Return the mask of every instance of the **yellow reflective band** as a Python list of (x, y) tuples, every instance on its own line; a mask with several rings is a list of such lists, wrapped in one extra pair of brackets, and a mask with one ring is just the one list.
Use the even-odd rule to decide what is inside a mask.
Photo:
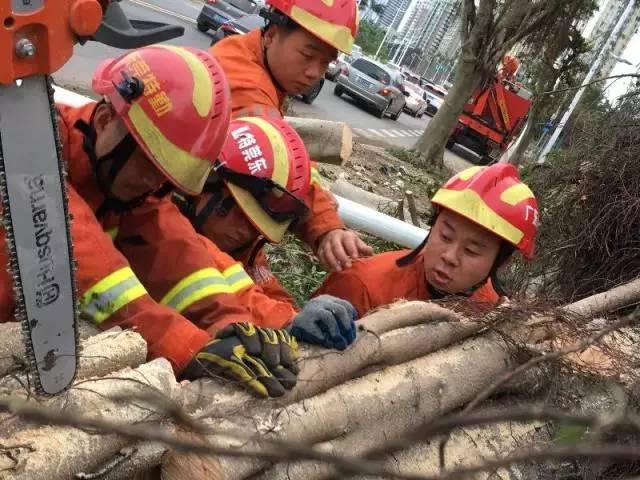
[(272, 124), (261, 118), (255, 117), (246, 117), (239, 119), (250, 123), (252, 123), (260, 128), (266, 135), (269, 141), (273, 151), (273, 171), (271, 179), (282, 187), (286, 188), (289, 176), (289, 153), (283, 136)]
[(322, 178), (317, 169), (312, 167), (311, 170), (311, 180), (310, 178), (312, 184), (314, 183), (319, 185), (322, 186), (323, 182), (322, 183)]
[(138, 102), (129, 109), (128, 115), (138, 135), (157, 164), (164, 172), (170, 180), (187, 193), (195, 195), (201, 193), (203, 187), (212, 167), (212, 162), (194, 156), (176, 146), (164, 136), (145, 112)]
[(227, 269), (223, 273), (223, 275), (230, 286), (234, 293), (239, 291), (253, 284), (254, 283), (250, 276), (246, 272), (240, 262)]
[(524, 235), (524, 233), (501, 217), (490, 208), (475, 191), (467, 190), (457, 191), (459, 190), (440, 189), (433, 198), (432, 202), (459, 214), (480, 225), (504, 239), (515, 245), (519, 244)]
[(192, 100), (194, 107), (199, 115), (204, 118), (209, 116), (214, 100), (215, 90), (208, 69), (196, 55), (186, 49), (167, 45), (157, 45), (158, 47), (170, 50), (178, 55), (184, 60), (191, 71), (193, 78), (193, 87)]
[(291, 18), (308, 30), (330, 45), (348, 54), (351, 54), (354, 40), (351, 30), (347, 26), (338, 25), (318, 17), (307, 11), (295, 5), (291, 8)]
[(114, 228), (107, 229), (105, 232), (112, 240), (115, 240), (119, 232), (119, 227), (112, 227)]
[(147, 293), (143, 286), (129, 267), (125, 267), (109, 275), (85, 292), (80, 300), (80, 307), (81, 315), (88, 317), (96, 324), (102, 323), (121, 308)]
[(206, 268), (195, 272), (183, 279), (168, 292), (160, 302), (180, 312), (182, 312), (204, 298), (212, 295), (225, 294), (232, 294), (237, 292), (249, 285), (254, 283), (239, 264), (231, 267), (223, 273), (216, 269), (212, 268)]
[(529, 189), (527, 185), (523, 184), (518, 184), (510, 187), (503, 192), (500, 197), (501, 200), (506, 203), (513, 206), (525, 200), (530, 198), (534, 198), (533, 192)]
[(473, 177), (475, 174), (487, 167), (477, 166), (473, 166), (475, 167), (471, 167), (464, 170), (458, 174), (458, 178), (461, 180), (466, 181)]

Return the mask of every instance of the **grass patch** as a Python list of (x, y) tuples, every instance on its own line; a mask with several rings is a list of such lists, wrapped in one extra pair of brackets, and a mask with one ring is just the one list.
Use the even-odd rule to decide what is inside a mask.
[[(288, 234), (279, 245), (267, 245), (266, 252), (273, 273), (300, 306), (304, 305), (325, 279), (327, 272), (312, 252), (310, 248), (293, 235)], [(395, 244), (375, 237), (362, 234), (363, 240), (373, 247), (375, 254), (403, 248)]]

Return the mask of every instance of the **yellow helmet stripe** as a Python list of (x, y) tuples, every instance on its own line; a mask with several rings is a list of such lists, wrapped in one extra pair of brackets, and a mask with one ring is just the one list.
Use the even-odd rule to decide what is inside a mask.
[(128, 115), (140, 138), (155, 161), (169, 178), (174, 183), (180, 188), (191, 194), (200, 194), (212, 167), (212, 162), (194, 156), (178, 147), (165, 137), (145, 112), (139, 103), (131, 105)]
[(513, 206), (527, 199), (535, 198), (533, 193), (527, 185), (521, 183), (512, 186), (506, 189), (500, 196), (500, 200), (508, 204)]
[(334, 24), (326, 20), (322, 19), (295, 5), (291, 8), (291, 18), (302, 26), (318, 36), (319, 38), (342, 51), (348, 54), (351, 54), (354, 41), (351, 30), (347, 27)]
[(477, 193), (471, 190), (452, 190), (443, 188), (437, 192), (432, 201), (433, 203), (446, 208), (467, 218), (480, 225), (504, 239), (515, 245), (519, 244), (524, 236), (524, 232), (515, 227), (500, 216), (487, 205)]
[(487, 167), (479, 166), (475, 166), (466, 169), (458, 173), (458, 178), (463, 181), (466, 181), (473, 177), (474, 175), (480, 171), (484, 170)]
[(184, 60), (191, 71), (193, 78), (193, 87), (192, 100), (194, 107), (199, 115), (204, 118), (209, 116), (213, 105), (215, 92), (210, 73), (207, 68), (197, 56), (188, 50), (182, 48), (166, 45), (157, 45), (158, 47), (170, 50), (178, 55)]
[(287, 146), (281, 133), (270, 123), (262, 118), (254, 117), (246, 117), (241, 119), (242, 120), (256, 125), (266, 134), (273, 149), (274, 161), (273, 167), (272, 180), (284, 188), (287, 186), (289, 175), (289, 163)]

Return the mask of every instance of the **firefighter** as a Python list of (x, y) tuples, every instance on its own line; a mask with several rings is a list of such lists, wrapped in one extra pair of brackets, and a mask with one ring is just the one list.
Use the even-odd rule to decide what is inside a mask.
[[(266, 241), (279, 242), (291, 224), (305, 218), (309, 209), (305, 202), (310, 187), (310, 161), (304, 143), (296, 131), (281, 118), (245, 117), (231, 121), (230, 132), (205, 186), (203, 196), (184, 198), (178, 202), (196, 230), (211, 240), (224, 251), (228, 251), (248, 265), (254, 264), (252, 258), (259, 253)], [(311, 300), (293, 320), (291, 333), (305, 338), (308, 343), (319, 344), (328, 348), (344, 349), (349, 344), (343, 339), (355, 337), (355, 309), (344, 300), (326, 295), (321, 299)], [(271, 297), (285, 302), (291, 301), (286, 293), (271, 290)], [(261, 278), (271, 274), (263, 267), (253, 268), (254, 277)], [(319, 336), (309, 334), (318, 330), (327, 334)]]
[(438, 211), (429, 234), (422, 244), (412, 251), (393, 251), (356, 261), (352, 268), (329, 275), (315, 295), (331, 294), (345, 299), (354, 305), (360, 316), (380, 306), (389, 304), (399, 299), (418, 300), (438, 299), (450, 295), (464, 295), (481, 308), (494, 308), (505, 294), (497, 283), (496, 273), (517, 249), (527, 259), (533, 259), (535, 238), (538, 224), (538, 209), (535, 197), (529, 188), (520, 179), (516, 168), (509, 164), (497, 164), (489, 167), (472, 167), (451, 178), (433, 197), (432, 203)]
[[(77, 276), (81, 315), (101, 327), (121, 326), (135, 329), (148, 341), (150, 357), (167, 357), (177, 373), (191, 379), (208, 374), (223, 374), (240, 381), (260, 396), (279, 396), (296, 383), (297, 342), (282, 327), (290, 323), (295, 312), (289, 303), (276, 301), (264, 295), (238, 263), (197, 233), (169, 198), (173, 188), (192, 195), (199, 194), (228, 135), (230, 114), (229, 93), (222, 70), (208, 52), (185, 48), (154, 46), (132, 51), (119, 58), (105, 61), (93, 75), (93, 89), (104, 99), (79, 108), (60, 106), (60, 131), (68, 172), (75, 253), (79, 265)], [(3, 282), (2, 305), (11, 308), (8, 282)]]
[[(231, 36), (215, 44), (211, 51), (225, 71), (231, 89), (233, 117), (254, 116), (281, 118), (285, 96), (302, 93), (322, 78), (329, 62), (335, 58), (338, 51), (350, 52), (357, 32), (358, 14), (355, 0), (336, 2), (322, 2), (315, 0), (269, 0), (267, 8), (260, 13), (266, 18), (266, 27), (243, 35)], [(346, 229), (338, 215), (335, 200), (320, 186), (318, 170), (312, 165), (311, 184), (306, 194), (305, 202), (309, 209), (308, 214), (295, 223), (294, 232), (312, 248), (322, 262), (332, 271), (339, 271), (350, 266), (353, 259), (371, 254), (372, 250), (353, 231)], [(219, 210), (200, 218), (204, 231), (231, 232), (226, 240), (210, 237), (226, 252), (243, 261), (248, 272), (267, 294), (275, 298), (292, 300), (268, 268), (262, 248), (254, 248), (261, 241), (279, 242), (285, 230), (274, 236), (265, 235), (261, 230), (251, 239), (243, 238), (244, 243), (232, 238), (234, 218)]]

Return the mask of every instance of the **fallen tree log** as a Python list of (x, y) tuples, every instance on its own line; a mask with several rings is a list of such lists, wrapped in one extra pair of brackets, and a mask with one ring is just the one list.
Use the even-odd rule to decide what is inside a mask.
[[(385, 214), (396, 216), (398, 207), (398, 202), (383, 196), (365, 190), (355, 186), (348, 182), (343, 174), (340, 174), (336, 180), (331, 184), (330, 191), (335, 194)], [(409, 216), (408, 209), (404, 218)]]
[[(273, 409), (268, 405), (248, 418), (243, 415), (214, 420), (215, 427), (233, 431), (254, 432), (267, 438), (276, 438), (297, 444), (310, 445), (322, 442), (333, 442), (340, 453), (360, 454), (414, 429), (417, 420), (422, 421), (434, 418), (463, 405), (477, 395), (487, 383), (511, 366), (512, 360), (508, 347), (496, 337), (483, 337), (467, 341), (457, 346), (350, 381), (309, 399), (278, 409)], [(267, 463), (253, 459), (239, 459), (219, 458), (226, 480), (242, 480), (267, 467)], [(331, 472), (330, 468), (314, 464), (313, 470), (305, 468), (294, 474), (290, 468), (290, 478), (319, 478)], [(241, 448), (241, 443), (228, 441), (226, 445)], [(219, 444), (219, 437), (209, 437), (210, 443)], [(474, 358), (474, 362), (467, 362), (470, 356)], [(330, 443), (324, 448), (332, 448)]]
[[(434, 304), (416, 301), (399, 303), (372, 313), (358, 323), (358, 340), (348, 349), (343, 352), (331, 351), (317, 347), (303, 346), (300, 364), (301, 369), (296, 388), (279, 400), (276, 405), (284, 405), (314, 396), (374, 368), (378, 369), (420, 357), (473, 335), (483, 324), (469, 321), (451, 311)], [(232, 414), (241, 406), (248, 412), (261, 405), (251, 395), (228, 386), (217, 380), (207, 378), (192, 383), (184, 389), (182, 403), (190, 410), (198, 410), (198, 416), (220, 418)]]
[[(0, 441), (10, 454), (0, 453), (0, 469), (3, 480), (41, 480), (68, 479), (81, 472), (92, 472), (111, 459), (123, 448), (130, 446), (131, 442), (117, 435), (105, 435), (69, 427), (58, 427), (34, 425), (7, 435), (3, 429)], [(115, 422), (136, 423), (143, 422), (156, 423), (164, 419), (163, 412), (156, 413), (150, 405), (140, 400), (134, 400), (142, 396), (160, 393), (171, 399), (175, 396), (176, 384), (171, 364), (166, 359), (158, 359), (134, 369), (123, 370), (109, 377), (86, 380), (51, 401), (50, 405), (62, 409), (72, 416), (74, 411), (91, 412), (95, 415)]]
[(353, 150), (353, 134), (350, 127), (345, 122), (341, 122), (288, 116), (284, 118), (297, 132), (303, 140), (312, 160), (317, 162), (338, 165), (342, 165), (344, 161), (349, 159)]
[(622, 308), (640, 303), (640, 279), (635, 280), (627, 283), (602, 293), (596, 294), (566, 306), (564, 310), (577, 316), (589, 318), (618, 310)]
[[(9, 322), (7, 323), (0, 323), (0, 377), (9, 371), (24, 365), (25, 359), (25, 350), (22, 329), (20, 322)], [(94, 325), (84, 321), (79, 321), (79, 339), (87, 338), (100, 332)]]
[[(116, 371), (129, 367), (134, 368), (144, 363), (147, 356), (147, 346), (145, 341), (138, 333), (131, 331), (123, 331), (119, 330), (103, 332), (85, 339), (81, 343), (80, 353), (76, 375), (76, 381), (92, 377), (101, 377)], [(22, 372), (11, 376), (0, 377), (0, 395), (32, 395), (30, 391), (26, 388), (29, 384), (26, 373)]]

